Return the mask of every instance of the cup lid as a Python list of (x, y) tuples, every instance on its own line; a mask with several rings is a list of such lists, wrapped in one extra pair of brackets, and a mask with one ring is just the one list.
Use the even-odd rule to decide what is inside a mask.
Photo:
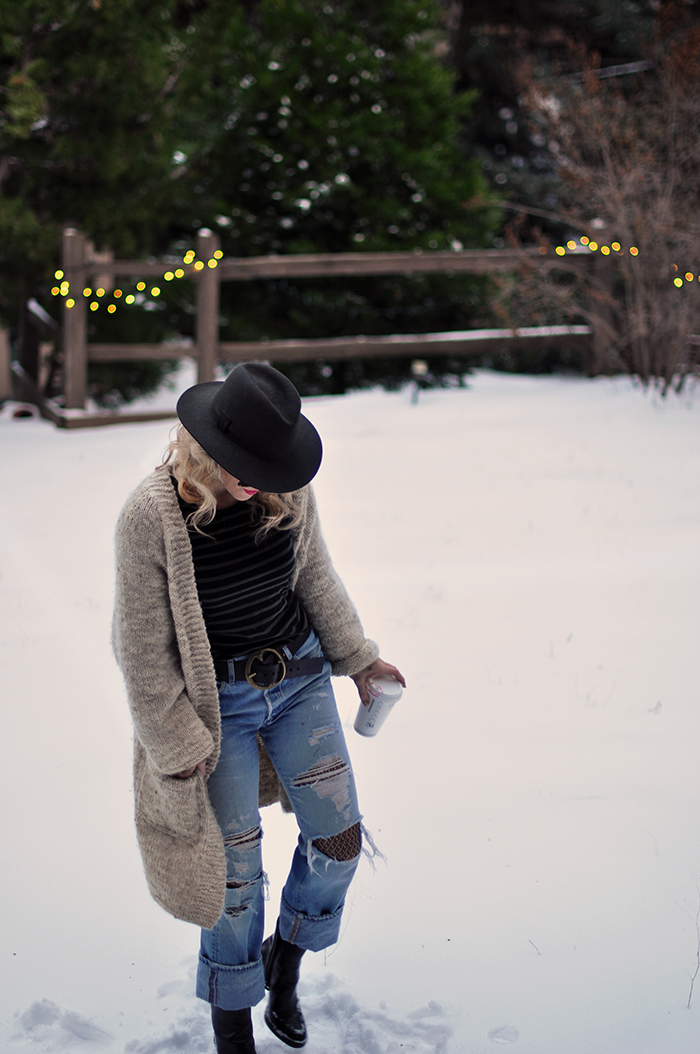
[(368, 679), (368, 685), (374, 694), (383, 696), (389, 699), (394, 698), (398, 698), (402, 693), (402, 688), (398, 681), (394, 678), (389, 676), (376, 676)]

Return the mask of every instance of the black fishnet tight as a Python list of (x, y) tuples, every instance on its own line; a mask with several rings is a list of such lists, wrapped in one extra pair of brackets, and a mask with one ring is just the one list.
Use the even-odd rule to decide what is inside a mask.
[(326, 856), (338, 861), (347, 861), (356, 858), (361, 850), (362, 840), (360, 824), (358, 823), (352, 827), (338, 834), (327, 839), (321, 838), (313, 841), (313, 846)]

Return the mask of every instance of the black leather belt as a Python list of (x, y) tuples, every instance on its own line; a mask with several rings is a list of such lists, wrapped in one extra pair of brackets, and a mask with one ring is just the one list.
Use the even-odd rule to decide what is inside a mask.
[[(284, 645), (276, 645), (261, 648), (244, 659), (236, 660), (214, 660), (216, 680), (229, 682), (230, 678), (230, 666), (232, 662), (235, 681), (245, 680), (252, 687), (261, 690), (272, 688), (280, 684), (284, 679), (321, 673), (325, 660), (324, 656), (289, 660), (282, 652)], [(293, 654), (305, 643), (310, 631), (307, 629), (285, 647)]]

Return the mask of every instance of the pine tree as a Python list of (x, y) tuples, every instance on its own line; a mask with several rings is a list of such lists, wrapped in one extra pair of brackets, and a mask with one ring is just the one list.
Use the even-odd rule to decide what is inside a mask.
[[(440, 7), (431, 0), (343, 0), (259, 0), (253, 12), (211, 4), (195, 25), (197, 60), (190, 67), (189, 95), (194, 101), (182, 153), (181, 190), (194, 189), (189, 202), (183, 195), (181, 215), (193, 208), (192, 226), (202, 222), (219, 229), (225, 255), (299, 252), (458, 248), (484, 244), (496, 219), (495, 211), (484, 207), (484, 183), (474, 162), (467, 161), (459, 135), (472, 103), (471, 94), (456, 95)], [(483, 283), (475, 279), (434, 277), (247, 283), (243, 297), (240, 287), (223, 287), (226, 339), (402, 332), (467, 327), (483, 304)], [(376, 364), (359, 372), (366, 377), (408, 370), (408, 364)]]
[[(466, 159), (458, 137), (473, 100), (468, 94), (457, 96), (437, 0), (261, 0), (238, 5), (219, 0), (27, 0), (0, 0), (4, 34), (0, 40), (0, 315), (12, 325), (22, 299), (49, 291), (62, 226), (82, 228), (99, 248), (112, 248), (119, 257), (185, 251), (201, 225), (219, 229), (226, 256), (289, 252), (466, 247), (488, 239), (497, 214), (484, 205), (484, 183), (474, 163)], [(483, 305), (482, 283), (475, 279), (428, 277), (347, 282), (263, 283), (223, 286), (224, 339), (426, 330), (466, 327)], [(192, 332), (192, 287), (185, 282), (167, 291), (150, 312), (97, 312), (90, 320), (92, 340), (157, 339)], [(116, 388), (138, 387), (138, 371), (131, 366)], [(108, 397), (113, 368), (101, 367), (100, 392)]]
[(0, 316), (14, 324), (20, 300), (43, 290), (56, 256), (61, 227), (72, 223), (86, 231), (95, 242), (129, 255), (150, 250), (155, 236), (169, 223), (169, 178), (177, 128), (172, 111), (173, 90), (177, 82), (179, 49), (171, 44), (171, 16), (177, 5), (171, 0), (155, 4), (139, 0), (0, 0), (0, 253)]

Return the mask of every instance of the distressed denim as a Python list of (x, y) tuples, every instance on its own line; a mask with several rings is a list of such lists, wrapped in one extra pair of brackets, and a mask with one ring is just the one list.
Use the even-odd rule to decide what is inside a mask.
[[(354, 778), (330, 680), (330, 664), (326, 661), (320, 674), (283, 680), (277, 687), (259, 691), (245, 681), (234, 683), (218, 682), (222, 725), (221, 757), (208, 783), (209, 795), (224, 838), (227, 863), (227, 883), (224, 912), (212, 930), (202, 930), (197, 979), (197, 996), (228, 1011), (256, 1005), (265, 993), (261, 950), (264, 928), (264, 876), (261, 850), (262, 832), (258, 803), (258, 754), (256, 736), (259, 732), (293, 806), (300, 832), (289, 873), (281, 896), (280, 929), (282, 937), (304, 949), (318, 951), (337, 941), (345, 896), (360, 857), (345, 861), (334, 860), (312, 845), (315, 840), (332, 837), (360, 822)], [(318, 639), (313, 631), (295, 655), (300, 658), (323, 655)]]

